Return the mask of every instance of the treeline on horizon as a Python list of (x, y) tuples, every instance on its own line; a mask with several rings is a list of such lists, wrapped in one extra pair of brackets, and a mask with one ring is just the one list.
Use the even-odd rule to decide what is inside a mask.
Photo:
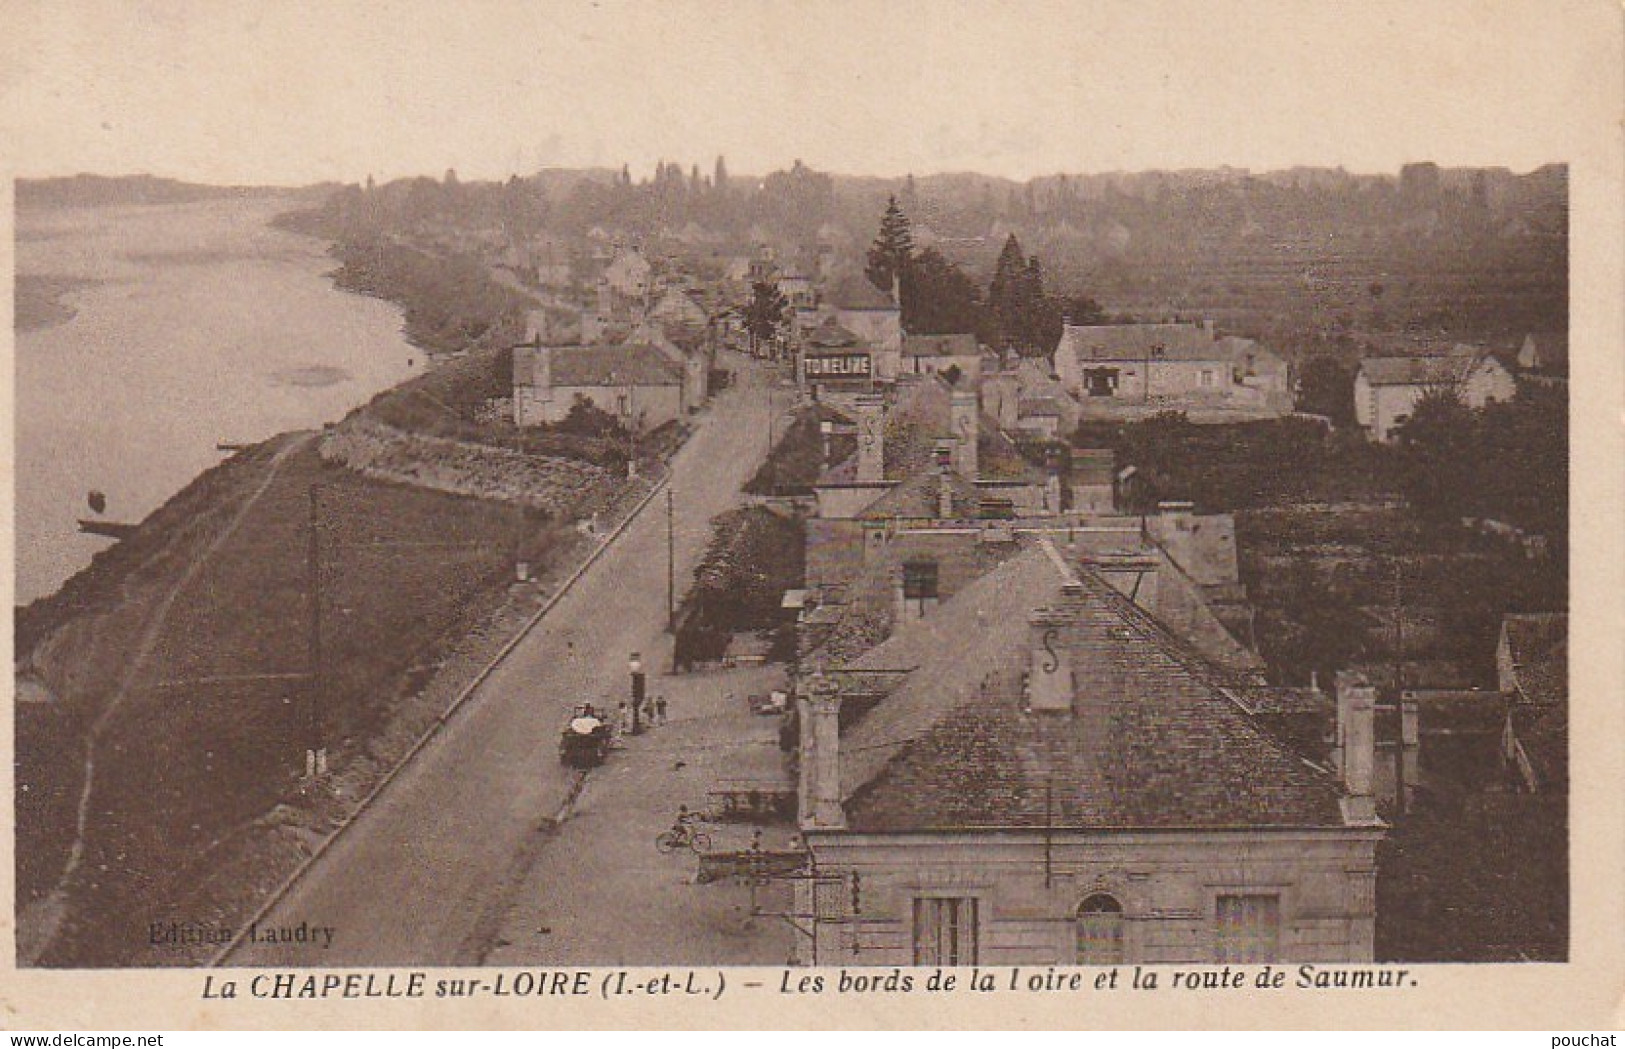
[(653, 176), (634, 180), (627, 169), (548, 170), (499, 182), (420, 177), (336, 188), (321, 211), (329, 236), (363, 227), (401, 231), (484, 230), (540, 246), (563, 262), (594, 233), (688, 256), (701, 277), (706, 266), (767, 244), (787, 268), (805, 269), (821, 249), (860, 265), (890, 197), (895, 196), (921, 250), (932, 249), (985, 286), (1011, 233), (1043, 264), (1051, 293), (1093, 297), (1113, 312), (1146, 316), (1209, 313), (1241, 333), (1269, 337), (1271, 327), (1310, 331), (1423, 329), (1452, 335), (1566, 328), (1568, 198), (1566, 165), (1549, 165), (1521, 175), (1503, 168), (1449, 169), (1413, 163), (1394, 175), (1356, 175), (1339, 169), (1299, 168), (1259, 175), (1233, 169), (1042, 177), (1020, 183), (970, 173), (889, 179), (832, 175), (798, 162), (764, 177), (733, 177), (720, 157), (706, 170), (661, 162)]

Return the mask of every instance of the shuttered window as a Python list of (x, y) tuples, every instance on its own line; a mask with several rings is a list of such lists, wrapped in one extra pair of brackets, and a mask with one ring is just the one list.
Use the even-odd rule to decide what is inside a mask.
[(977, 963), (977, 901), (973, 898), (929, 898), (914, 899), (914, 965), (971, 965)]
[(1280, 907), (1279, 896), (1272, 894), (1238, 894), (1217, 896), (1215, 914), (1215, 961), (1251, 963), (1279, 961)]

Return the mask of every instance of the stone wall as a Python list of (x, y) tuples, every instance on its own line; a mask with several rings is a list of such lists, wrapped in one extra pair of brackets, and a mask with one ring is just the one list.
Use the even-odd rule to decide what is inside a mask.
[(587, 515), (606, 505), (625, 482), (598, 466), (575, 459), (521, 454), (510, 449), (407, 432), (359, 417), (325, 434), (319, 447), (323, 459), (370, 477), (454, 494), (523, 504), (562, 519)]
[[(977, 965), (1076, 964), (1076, 911), (1086, 896), (1109, 893), (1124, 908), (1123, 962), (1148, 964), (1203, 963), (1218, 960), (1216, 899), (1225, 894), (1277, 895), (1280, 916), (1276, 962), (1355, 962), (1373, 959), (1376, 830), (1334, 829), (1322, 831), (1187, 831), (1161, 834), (1054, 832), (1047, 846), (1042, 832), (894, 836), (810, 832), (807, 837), (819, 871), (831, 884), (805, 890), (803, 903), (816, 905), (820, 916), (817, 964), (913, 965), (913, 900), (924, 896), (971, 898), (977, 900)], [(800, 962), (812, 962), (803, 940)], [(852, 885), (855, 873), (858, 886), (855, 912)]]

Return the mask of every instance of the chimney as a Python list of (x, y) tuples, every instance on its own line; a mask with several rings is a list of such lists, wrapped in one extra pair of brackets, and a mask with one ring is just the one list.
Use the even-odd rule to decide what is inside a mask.
[(1028, 706), (1035, 712), (1071, 712), (1073, 708), (1073, 679), (1068, 650), (1060, 642), (1067, 619), (1054, 609), (1041, 608), (1034, 611), (1030, 619), (1030, 665), (1028, 679)]
[(935, 470), (937, 478), (937, 518), (944, 520), (954, 518), (950, 472), (952, 468), (954, 449), (948, 442), (940, 442), (934, 450), (935, 458)]
[(841, 699), (837, 685), (824, 674), (815, 674), (808, 680), (806, 693), (801, 702), (801, 789), (800, 824), (803, 829), (837, 829), (846, 826), (841, 797), (839, 747), (839, 714)]
[(861, 483), (875, 483), (884, 480), (884, 400), (878, 396), (861, 396), (855, 399), (854, 406), (858, 419), (858, 442), (857, 481)]
[(1415, 788), (1420, 779), (1420, 724), (1418, 700), (1413, 692), (1405, 691), (1401, 697), (1401, 744), (1400, 769), (1402, 780), (1398, 794), (1403, 811), (1408, 811)]
[(536, 308), (527, 311), (524, 344), (534, 346), (539, 346), (548, 340), (548, 326), (546, 309)]
[(956, 389), (951, 395), (951, 426), (955, 442), (952, 464), (955, 471), (968, 480), (975, 481), (978, 477), (978, 460), (977, 449), (979, 421), (978, 397), (974, 391)]
[(1345, 822), (1351, 824), (1368, 824), (1377, 822), (1374, 793), (1375, 779), (1375, 722), (1376, 688), (1362, 675), (1345, 671), (1337, 674), (1336, 687), (1337, 720), (1336, 733), (1336, 765), (1341, 774), (1344, 788), (1343, 811)]

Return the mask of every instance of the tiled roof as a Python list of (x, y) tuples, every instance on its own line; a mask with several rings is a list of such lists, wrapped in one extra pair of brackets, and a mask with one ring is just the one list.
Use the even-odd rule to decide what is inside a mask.
[(975, 336), (971, 334), (912, 335), (905, 334), (903, 338), (901, 352), (904, 357), (938, 357), (979, 356), (979, 348)]
[(927, 468), (898, 483), (857, 515), (859, 519), (869, 520), (904, 519), (940, 519), (940, 488), (945, 480), (949, 487), (953, 519), (974, 519), (979, 515), (980, 497), (974, 484), (950, 470), (946, 474), (934, 468)]
[(832, 284), (825, 292), (823, 297), (826, 302), (841, 310), (897, 310), (898, 306), (889, 293), (879, 290), (865, 277), (846, 277)]
[(1491, 361), (1500, 362), (1494, 357), (1466, 347), (1468, 352), (1426, 356), (1366, 357), (1361, 360), (1359, 371), (1371, 386), (1409, 385), (1414, 386), (1448, 386), (1462, 382), (1479, 364)]
[(834, 316), (829, 316), (808, 334), (804, 340), (809, 347), (832, 348), (860, 347), (864, 345), (857, 335), (841, 325)]
[(1245, 347), (1257, 347), (1251, 340), (1232, 338), (1221, 340), (1199, 325), (1171, 323), (1113, 325), (1065, 326), (1057, 353), (1075, 353), (1080, 361), (1103, 360), (1119, 361), (1166, 360), (1202, 361), (1230, 361)]
[[(1342, 826), (1338, 790), (1330, 777), (1311, 768), (1270, 737), (1202, 671), (1200, 662), (1105, 583), (1085, 571), (1080, 592), (1063, 596), (1061, 570), (1045, 550), (1034, 548), (1000, 566), (954, 596), (928, 617), (907, 624), (856, 664), (875, 669), (916, 667), (899, 688), (842, 736), (842, 787), (850, 827), (858, 832), (1051, 826), (1087, 829)], [(1025, 712), (1020, 680), (1028, 662), (1029, 614), (1047, 605), (1065, 618), (1060, 645), (1067, 651), (1075, 677), (1075, 714)]]
[[(884, 430), (885, 477), (891, 480), (903, 480), (934, 464), (937, 441), (956, 438), (951, 426), (951, 391), (938, 377), (926, 376), (919, 381), (900, 386), (897, 403), (888, 415)], [(978, 479), (1024, 481), (1041, 484), (1047, 480), (1046, 472), (1027, 461), (1009, 438), (1000, 431), (996, 421), (981, 413), (978, 424)]]
[[(610, 344), (603, 345), (552, 347), (552, 385), (556, 387), (681, 385), (681, 372), (655, 347), (645, 344)], [(539, 351), (537, 347), (516, 347), (514, 351), (515, 382), (524, 385), (533, 385), (537, 382), (536, 368)]]

